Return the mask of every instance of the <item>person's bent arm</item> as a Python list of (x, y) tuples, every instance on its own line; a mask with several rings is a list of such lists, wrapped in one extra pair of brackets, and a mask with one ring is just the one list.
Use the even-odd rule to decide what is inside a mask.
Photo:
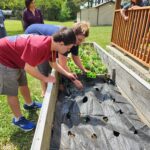
[(55, 77), (51, 76), (49, 76), (47, 77), (42, 74), (34, 67), (26, 63), (24, 69), (25, 71), (34, 77), (47, 83), (48, 82), (52, 82), (53, 84), (56, 80)]
[(60, 65), (55, 62), (49, 62), (51, 67), (58, 71), (60, 73), (67, 77), (71, 80), (73, 81), (77, 79), (76, 78), (74, 74), (70, 73), (63, 69)]
[(76, 88), (80, 90), (83, 89), (83, 85), (80, 80), (75, 79), (77, 80), (72, 81), (76, 87)]
[(70, 72), (70, 70), (68, 66), (67, 65), (67, 57), (61, 54), (58, 54), (58, 57), (60, 66), (68, 72)]
[(120, 11), (121, 15), (124, 19), (124, 20), (128, 20), (128, 16), (125, 15), (125, 11), (127, 11), (125, 9), (121, 9)]
[[(59, 63), (63, 69), (64, 69), (69, 72), (70, 72), (70, 70), (67, 65), (67, 57), (61, 54), (59, 54)], [(80, 90), (83, 89), (83, 85), (82, 85), (81, 81), (80, 81), (76, 79), (77, 80), (72, 80), (72, 81), (75, 85), (77, 88), (78, 89)]]
[(83, 65), (82, 66), (81, 58), (80, 60), (79, 56), (72, 55), (72, 57), (75, 63), (82, 71), (86, 73), (87, 72), (90, 70), (85, 69)]
[(83, 89), (83, 87), (82, 83), (78, 80), (77, 79), (75, 75), (71, 73), (68, 72), (62, 68), (63, 67), (56, 63), (49, 62), (52, 68), (56, 69), (56, 70), (67, 77), (75, 84), (76, 88), (80, 89), (79, 90)]
[(132, 6), (131, 2), (127, 2), (129, 3), (126, 3), (120, 11), (121, 16), (123, 17), (126, 22), (128, 20), (128, 16), (126, 16), (125, 12)]

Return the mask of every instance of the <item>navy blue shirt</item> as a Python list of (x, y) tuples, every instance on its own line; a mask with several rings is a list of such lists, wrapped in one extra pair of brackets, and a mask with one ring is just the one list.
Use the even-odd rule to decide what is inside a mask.
[[(31, 34), (46, 35), (50, 35), (50, 36), (59, 31), (62, 27), (62, 26), (55, 25), (45, 24), (34, 24), (30, 25), (25, 31), (25, 34)], [(70, 53), (73, 55), (78, 56), (78, 46), (74, 46), (69, 50), (71, 51), (67, 52), (64, 54), (62, 55), (67, 56), (69, 52)]]
[(78, 56), (78, 52), (79, 46), (73, 46), (70, 50), (70, 51), (63, 54), (63, 55), (67, 57), (70, 52), (72, 55)]

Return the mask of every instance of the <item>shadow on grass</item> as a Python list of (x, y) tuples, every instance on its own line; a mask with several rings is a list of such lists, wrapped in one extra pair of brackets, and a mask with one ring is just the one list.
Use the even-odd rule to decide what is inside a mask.
[[(15, 131), (11, 137), (10, 136), (10, 140), (17, 148), (17, 150), (29, 150), (31, 146), (33, 137), (34, 135), (35, 130), (27, 132), (23, 131), (19, 129), (17, 131), (16, 129), (16, 133)], [(27, 119), (36, 123), (37, 123), (38, 118), (39, 114), (38, 116), (38, 111), (34, 110), (36, 111), (29, 111), (29, 115), (28, 115)]]

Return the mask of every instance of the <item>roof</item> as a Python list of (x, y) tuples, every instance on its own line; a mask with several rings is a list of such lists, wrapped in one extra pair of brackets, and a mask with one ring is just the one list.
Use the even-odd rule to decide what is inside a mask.
[(100, 7), (109, 3), (114, 3), (115, 5), (115, 1), (111, 0), (113, 1), (109, 1), (98, 5), (93, 8), (95, 8)]
[[(93, 8), (101, 6), (107, 4), (111, 2), (114, 2), (115, 4), (115, 0), (104, 0), (99, 4), (95, 4), (94, 2), (92, 7), (89, 8)], [(88, 8), (87, 5), (88, 7), (88, 3), (87, 2), (83, 4), (79, 7), (82, 9)]]

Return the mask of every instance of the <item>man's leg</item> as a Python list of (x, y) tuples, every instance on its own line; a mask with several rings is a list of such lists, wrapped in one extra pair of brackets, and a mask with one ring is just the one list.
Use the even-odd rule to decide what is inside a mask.
[(15, 117), (18, 118), (22, 116), (20, 108), (20, 104), (18, 98), (18, 96), (7, 96), (8, 103)]
[(13, 120), (12, 118), (12, 123), (20, 128), (25, 131), (29, 131), (35, 128), (35, 124), (29, 121), (24, 117), (22, 116), (20, 108), (20, 104), (18, 98), (18, 79), (20, 75), (20, 69), (15, 69), (4, 66), (5, 65), (0, 64), (0, 84), (1, 82), (0, 90), (0, 94), (7, 95), (7, 97), (8, 105), (9, 105), (14, 116)]
[(19, 85), (21, 93), (25, 101), (24, 108), (24, 109), (29, 110), (40, 108), (42, 107), (42, 104), (38, 102), (34, 101), (34, 103), (31, 98), (30, 91), (27, 85), (27, 79), (26, 74), (24, 70), (21, 70), (19, 79), (18, 80)]
[(20, 128), (25, 131), (29, 131), (35, 128), (37, 126), (32, 122), (28, 121), (25, 117), (22, 116), (20, 108), (20, 104), (18, 98), (18, 96), (7, 96), (8, 103), (11, 109), (14, 116), (13, 121), (12, 119), (12, 123)]
[(30, 96), (30, 91), (27, 85), (22, 86), (18, 87), (20, 88), (20, 91), (24, 99), (26, 104), (29, 105), (32, 103), (31, 94)]

